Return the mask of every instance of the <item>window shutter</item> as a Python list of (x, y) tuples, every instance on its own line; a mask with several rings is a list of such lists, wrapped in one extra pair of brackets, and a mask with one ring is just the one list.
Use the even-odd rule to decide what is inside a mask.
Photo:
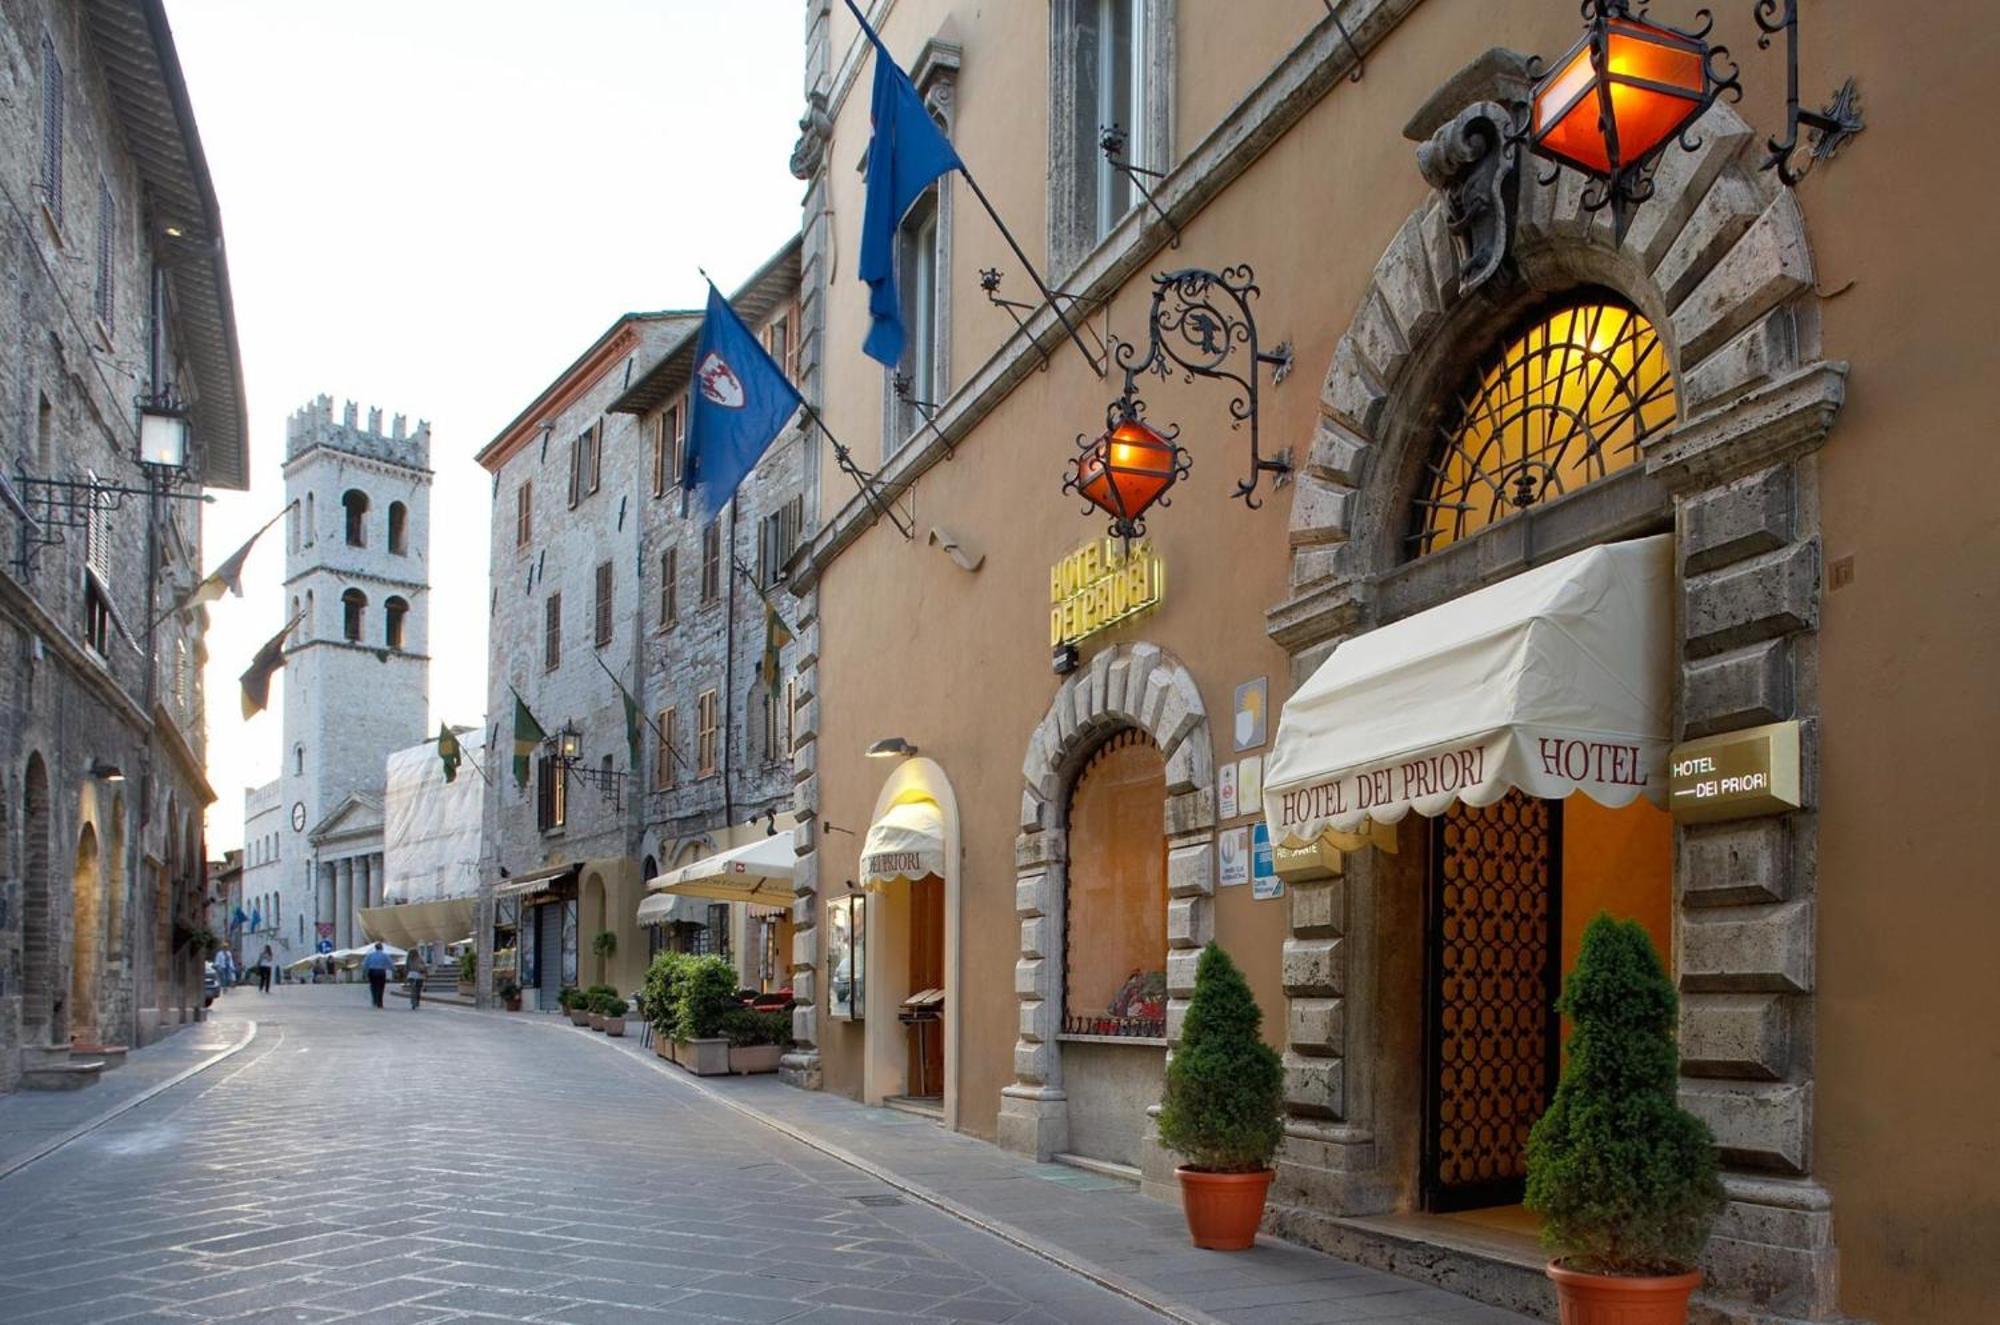
[(609, 645), (613, 634), (613, 566), (611, 562), (603, 562), (597, 567), (595, 605), (595, 642), (600, 646)]
[(583, 472), (585, 436), (580, 436), (573, 441), (570, 453), (568, 503), (571, 508), (575, 507), (579, 501), (581, 480)]
[(98, 319), (107, 333), (115, 328), (115, 299), (113, 261), (115, 253), (116, 207), (108, 182), (100, 176), (97, 263), (96, 309)]
[(43, 75), (43, 156), (41, 180), (45, 202), (59, 225), (63, 214), (62, 159), (64, 139), (65, 88), (64, 71), (49, 35), (44, 32), (42, 43)]

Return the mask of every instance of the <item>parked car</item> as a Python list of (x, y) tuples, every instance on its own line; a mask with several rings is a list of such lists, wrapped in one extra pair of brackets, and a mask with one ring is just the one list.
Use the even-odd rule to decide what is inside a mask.
[(204, 1007), (210, 1006), (221, 991), (221, 984), (213, 961), (205, 961), (203, 981)]

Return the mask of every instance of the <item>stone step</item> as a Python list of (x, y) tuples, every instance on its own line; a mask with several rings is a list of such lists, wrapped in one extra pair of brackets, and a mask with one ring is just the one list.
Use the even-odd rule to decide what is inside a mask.
[(72, 1061), (56, 1066), (43, 1066), (24, 1069), (19, 1082), (21, 1088), (36, 1090), (66, 1090), (81, 1089), (97, 1083), (105, 1066), (99, 1061)]
[(71, 1046), (67, 1044), (55, 1045), (23, 1045), (20, 1050), (21, 1063), (24, 1070), (31, 1070), (40, 1067), (66, 1065), (71, 1059)]
[(76, 1058), (101, 1061), (106, 1070), (115, 1069), (124, 1065), (129, 1047), (121, 1045), (105, 1045), (77, 1042), (72, 1044), (72, 1053)]

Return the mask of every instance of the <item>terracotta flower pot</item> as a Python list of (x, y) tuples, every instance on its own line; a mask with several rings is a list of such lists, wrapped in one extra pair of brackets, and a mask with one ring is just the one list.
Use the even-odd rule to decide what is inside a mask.
[(606, 1016), (602, 1018), (604, 1031), (608, 1036), (623, 1037), (626, 1032), (625, 1018), (621, 1016), (617, 1017)]
[(593, 1012), (588, 1014), (587, 1019), (588, 1024), (592, 1030), (602, 1032), (605, 1028), (605, 1019), (602, 1014)]
[(511, 1012), (517, 1012), (521, 1011), (522, 1001), (518, 996), (512, 998), (504, 999), (503, 1003), (506, 1011)]
[(1561, 1325), (1686, 1325), (1689, 1296), (1702, 1281), (1699, 1271), (1674, 1276), (1634, 1277), (1593, 1274), (1570, 1270), (1550, 1261), (1545, 1272), (1556, 1285)]
[(1183, 1167), (1177, 1169), (1182, 1192), (1184, 1211), (1194, 1246), (1215, 1250), (1244, 1250), (1252, 1246), (1275, 1170), (1267, 1169), (1250, 1173), (1222, 1173), (1200, 1172)]

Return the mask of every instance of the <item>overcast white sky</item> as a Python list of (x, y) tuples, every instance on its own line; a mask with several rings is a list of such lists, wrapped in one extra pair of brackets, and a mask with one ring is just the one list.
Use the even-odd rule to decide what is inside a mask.
[[(211, 568), (283, 505), (282, 454), (287, 415), (321, 392), (432, 421), (431, 721), (480, 722), (484, 696), (490, 481), (470, 457), (624, 310), (700, 306), (699, 263), (731, 289), (797, 229), (801, 186), (786, 171), (800, 110), (803, 6), (791, 0), (168, 0), (168, 8), (223, 212), (248, 392), (253, 488), (207, 507), (205, 562)], [(266, 713), (240, 721), (237, 678), (260, 643), (282, 627), (282, 525), (253, 554), (243, 597), (212, 606), (207, 677), (210, 776), (220, 798), (209, 814), (209, 854), (241, 844), (242, 791), (277, 774), (281, 745), (282, 673)]]

